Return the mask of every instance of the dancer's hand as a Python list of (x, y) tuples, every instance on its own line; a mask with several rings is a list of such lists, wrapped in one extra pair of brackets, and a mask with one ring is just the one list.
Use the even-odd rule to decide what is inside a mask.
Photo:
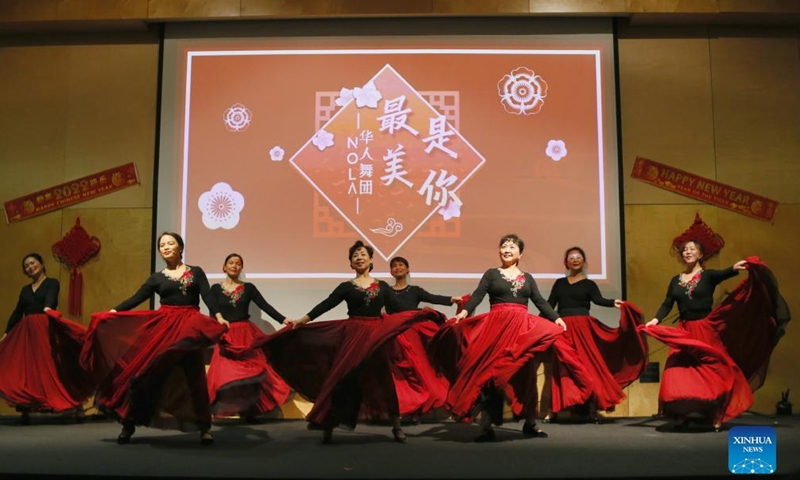
[(230, 328), (230, 322), (225, 319), (224, 318), (221, 314), (222, 313), (217, 313), (216, 316), (216, 318), (219, 324), (224, 325), (228, 328)]
[(658, 325), (659, 321), (657, 318), (653, 318), (653, 319), (646, 323), (645, 326), (646, 327), (655, 326), (653, 325)]
[(452, 296), (450, 300), (452, 305), (462, 301), (462, 297), (460, 296)]
[(310, 317), (307, 316), (309, 315), (306, 315), (298, 320), (286, 318), (283, 323), (283, 324), (288, 326), (293, 329), (298, 328), (298, 327), (307, 323), (310, 321)]
[(556, 324), (562, 327), (562, 328), (565, 332), (567, 329), (566, 323), (564, 322), (562, 318), (558, 317), (555, 321)]
[(115, 309), (111, 309), (110, 308), (109, 313), (115, 313), (118, 311)]
[(731, 267), (735, 270), (745, 270), (747, 266), (747, 264), (746, 260), (742, 260), (736, 263)]
[(466, 310), (462, 310), (462, 311), (455, 315), (455, 323), (458, 323), (462, 320), (467, 317), (468, 313)]
[(614, 307), (617, 308), (621, 308), (621, 307), (624, 303), (624, 301), (619, 299), (615, 299), (614, 302)]

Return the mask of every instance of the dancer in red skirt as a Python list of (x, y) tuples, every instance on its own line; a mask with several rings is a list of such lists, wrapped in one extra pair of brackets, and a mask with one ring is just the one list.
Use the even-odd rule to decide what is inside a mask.
[[(389, 347), (392, 361), (391, 368), (399, 403), (400, 417), (411, 416), (413, 423), (419, 423), (419, 416), (444, 405), (449, 385), (445, 377), (438, 375), (431, 364), (426, 351), (429, 341), (438, 330), (440, 324), (429, 321), (415, 324), (396, 338)], [(436, 295), (430, 293), (418, 286), (408, 284), (409, 264), (405, 258), (397, 256), (390, 260), (390, 271), (396, 282), (392, 288), (400, 306), (386, 305), (386, 312), (390, 314), (418, 310), (421, 302), (440, 305), (451, 305), (461, 301), (461, 297)]]
[[(564, 264), (568, 271), (568, 276), (555, 280), (548, 302), (558, 313), (567, 325), (563, 340), (574, 348), (593, 381), (593, 395), (587, 406), (590, 419), (600, 423), (597, 410), (612, 411), (625, 397), (623, 389), (639, 377), (645, 364), (647, 356), (647, 343), (636, 327), (642, 324), (642, 315), (637, 307), (618, 299), (605, 299), (594, 281), (588, 279), (585, 272), (586, 256), (582, 248), (576, 246), (566, 250), (564, 257)], [(619, 328), (610, 328), (589, 315), (590, 303), (607, 307), (621, 308)], [(563, 403), (562, 396), (574, 396), (569, 392), (564, 392), (560, 381), (552, 385), (552, 404), (557, 412)], [(562, 375), (566, 374), (556, 361), (552, 367)], [(556, 414), (550, 412), (544, 421), (553, 420)]]
[[(290, 395), (290, 388), (274, 371), (261, 350), (254, 350), (239, 358), (232, 358), (216, 345), (207, 374), (208, 384), (212, 415), (221, 417), (239, 415), (249, 423), (255, 423), (258, 415), (270, 412), (284, 404)], [(264, 335), (250, 320), (248, 309), (252, 302), (277, 322), (282, 323), (286, 318), (265, 300), (254, 284), (242, 282), (239, 278), (243, 268), (243, 259), (239, 254), (233, 253), (226, 257), (222, 271), (228, 276), (222, 283), (213, 285), (211, 291), (221, 315), (230, 322), (230, 328), (223, 336), (223, 343), (230, 345), (249, 346), (255, 339)]]
[[(228, 322), (218, 313), (205, 273), (200, 267), (185, 265), (182, 260), (184, 242), (178, 234), (166, 231), (160, 235), (157, 245), (167, 268), (151, 275), (136, 293), (108, 313), (93, 314), (86, 344), (81, 355), (81, 364), (101, 382), (94, 400), (98, 407), (115, 415), (123, 426), (117, 442), (121, 444), (129, 443), (137, 425), (179, 429), (183, 431), (200, 430), (202, 445), (214, 443), (210, 432), (211, 416), (203, 353), (207, 347), (217, 342), (228, 329)], [(126, 312), (151, 297), (159, 294), (161, 306), (157, 311), (145, 310)], [(201, 296), (216, 320), (199, 313), (199, 303)]]
[[(310, 429), (323, 429), (323, 444), (332, 442), (332, 429), (337, 426), (350, 430), (355, 429), (364, 395), (369, 397), (369, 404), (378, 408), (393, 420), (392, 430), (394, 441), (405, 444), (407, 439), (400, 425), (398, 400), (390, 368), (391, 361), (386, 346), (396, 337), (415, 323), (427, 321), (442, 322), (443, 314), (427, 309), (382, 316), (381, 311), (385, 305), (395, 309), (401, 307), (389, 284), (371, 277), (373, 248), (358, 240), (349, 250), (350, 267), (355, 271), (355, 279), (340, 284), (327, 298), (298, 320), (287, 319), (284, 323), (292, 327), (283, 329), (265, 339), (254, 341), (253, 348), (263, 348), (271, 364), (282, 378), (296, 391), (315, 403), (306, 418)], [(343, 302), (348, 304), (348, 318), (340, 321), (309, 322)]]
[[(471, 421), (481, 412), (480, 423), (484, 432), (475, 440), (479, 442), (495, 441), (495, 433), (491, 424), (502, 425), (504, 396), (509, 399), (514, 416), (525, 420), (522, 432), (528, 436), (547, 437), (536, 425), (536, 417), (538, 394), (535, 356), (553, 346), (556, 357), (570, 374), (564, 383), (575, 382), (570, 387), (573, 397), (564, 399), (565, 407), (586, 402), (591, 392), (591, 382), (572, 348), (557, 341), (567, 327), (541, 295), (532, 276), (520, 270), (518, 264), (524, 250), (524, 242), (517, 236), (512, 234), (502, 237), (499, 245), (500, 267), (487, 270), (462, 311), (435, 335), (429, 352), (439, 368), (451, 379), (451, 385), (445, 406), (459, 421)], [(480, 303), (488, 292), (492, 309), (487, 313), (466, 318)], [(527, 306), (529, 298), (549, 321), (528, 313)]]
[[(763, 384), (769, 359), (778, 337), (776, 314), (781, 299), (774, 278), (764, 264), (756, 257), (749, 257), (724, 270), (704, 269), (704, 262), (718, 253), (724, 244), (722, 238), (714, 232), (697, 216), (692, 227), (674, 240), (673, 247), (684, 266), (682, 273), (673, 277), (668, 286), (665, 300), (652, 320), (642, 330), (671, 348), (664, 369), (659, 396), (660, 413), (672, 420), (674, 429), (684, 429), (687, 419), (701, 418), (700, 422), (708, 422), (718, 431), (722, 423), (738, 416), (753, 404), (752, 392)], [(718, 284), (745, 269), (749, 269), (749, 276), (717, 307), (712, 310), (714, 290)], [(678, 329), (658, 325), (667, 315), (677, 302), (680, 318)]]
[(4, 366), (0, 376), (0, 396), (11, 406), (21, 413), (20, 424), (26, 425), (30, 423), (29, 412), (45, 412), (56, 413), (75, 412), (79, 422), (83, 417), (83, 403), (93, 391), (93, 384), (80, 366), (78, 358), (86, 336), (86, 328), (74, 322), (61, 318), (60, 312), (56, 311), (59, 293), (59, 282), (55, 279), (47, 277), (42, 257), (36, 252), (23, 256), (22, 269), (32, 282), (22, 288), (16, 307), (10, 317), (4, 334), (0, 339), (0, 365)]

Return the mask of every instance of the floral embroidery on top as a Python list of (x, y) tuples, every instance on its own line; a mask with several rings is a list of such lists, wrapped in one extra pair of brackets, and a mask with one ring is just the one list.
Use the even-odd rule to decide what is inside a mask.
[(692, 294), (701, 279), (703, 270), (701, 270), (694, 275), (689, 281), (685, 282), (681, 281), (681, 276), (679, 276), (679, 286), (686, 288), (685, 292), (688, 298), (692, 300)]
[(514, 297), (516, 297), (519, 290), (524, 286), (526, 279), (524, 273), (520, 273), (516, 278), (512, 279), (507, 277), (501, 272), (500, 273), (501, 277), (507, 282), (511, 283), (511, 292)]
[(378, 282), (374, 282), (365, 288), (358, 285), (354, 280), (350, 282), (354, 285), (356, 290), (365, 294), (365, 305), (369, 305), (373, 299), (377, 297), (380, 291), (380, 286)]
[(166, 277), (172, 281), (176, 281), (180, 283), (180, 290), (184, 296), (187, 295), (188, 288), (192, 285), (194, 280), (194, 276), (191, 268), (187, 265), (185, 270), (183, 274), (177, 279), (169, 276), (166, 272), (162, 272)]
[(223, 295), (229, 297), (229, 301), (231, 305), (235, 307), (238, 301), (241, 297), (244, 292), (244, 284), (242, 284), (237, 286), (234, 290), (230, 291), (225, 290), (223, 286), (222, 291)]

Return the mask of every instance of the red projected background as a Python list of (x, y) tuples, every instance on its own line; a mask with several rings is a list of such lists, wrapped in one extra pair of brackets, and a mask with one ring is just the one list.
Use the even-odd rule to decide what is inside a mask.
[(311, 49), (288, 40), (278, 49), (209, 44), (182, 48), (183, 75), (176, 77), (175, 156), (180, 159), (180, 222), (187, 242), (186, 259), (189, 264), (216, 266), (232, 250), (246, 257), (248, 278), (348, 278), (347, 249), (358, 237), (375, 246), (376, 275), (388, 271), (387, 261), (396, 254), (411, 259), (415, 278), (476, 278), (496, 263), (496, 243), (503, 234), (515, 232), (527, 241), (522, 268), (543, 279), (563, 276), (562, 254), (566, 248), (578, 244), (586, 250), (592, 278), (607, 278), (608, 251), (606, 235), (606, 127), (601, 61), (605, 49), (596, 45), (583, 49), (546, 48), (396, 48), (364, 48)]

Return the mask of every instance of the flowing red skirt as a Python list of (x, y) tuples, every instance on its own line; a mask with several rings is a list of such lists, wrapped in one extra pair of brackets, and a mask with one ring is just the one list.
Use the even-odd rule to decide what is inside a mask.
[[(283, 405), (290, 396), (290, 388), (277, 374), (269, 364), (263, 350), (252, 350), (237, 358), (232, 358), (219, 346), (215, 346), (207, 374), (207, 378), (212, 414), (216, 416), (228, 416), (241, 414), (256, 415), (269, 412)], [(264, 335), (254, 324), (248, 321), (237, 321), (231, 323), (228, 331), (222, 337), (223, 344), (228, 345), (248, 346)]]
[(276, 372), (298, 393), (315, 404), (306, 419), (314, 426), (324, 428), (339, 426), (352, 429), (356, 426), (363, 396), (369, 395), (368, 401), (371, 406), (394, 415), (399, 414), (397, 395), (391, 373), (389, 354), (386, 347), (395, 338), (418, 322), (436, 321), (441, 314), (430, 309), (419, 310), (372, 318), (356, 317), (338, 321), (313, 322), (295, 329), (285, 328), (265, 338), (254, 342), (253, 347), (263, 349)]
[(774, 278), (765, 265), (756, 257), (747, 257), (749, 274), (708, 317), (700, 320), (680, 321), (678, 328), (655, 326), (640, 329), (670, 347), (659, 394), (660, 412), (671, 418), (685, 418), (688, 414), (699, 413), (715, 423), (727, 421), (746, 411), (753, 403), (752, 392), (763, 384), (770, 357), (778, 338), (778, 309), (782, 302)]
[[(563, 316), (567, 329), (562, 337), (563, 341), (576, 351), (579, 359), (591, 378), (593, 395), (592, 399), (599, 410), (609, 410), (626, 398), (623, 389), (639, 377), (645, 365), (647, 357), (647, 344), (642, 333), (637, 330), (637, 326), (642, 324), (642, 312), (636, 307), (626, 302), (621, 307), (619, 328), (612, 328), (607, 326), (590, 316)], [(573, 398), (578, 393), (569, 391), (576, 383), (567, 386), (557, 379), (569, 378), (569, 369), (563, 369), (557, 360), (553, 369), (558, 372), (554, 377), (552, 392), (554, 404), (562, 405), (566, 403), (559, 397)]]
[[(446, 378), (436, 372), (427, 355), (428, 344), (446, 318), (441, 313), (436, 322), (430, 321), (417, 323), (396, 337), (385, 347), (390, 363), (390, 369), (401, 416), (420, 415), (444, 405), (449, 387), (449, 383)], [(385, 419), (386, 413), (385, 405), (373, 403), (374, 398), (368, 394), (364, 397), (363, 413), (370, 419)]]
[(111, 412), (125, 422), (162, 428), (171, 428), (187, 431), (209, 427), (211, 420), (203, 354), (204, 349), (217, 342), (227, 329), (222, 325), (192, 307), (175, 307), (162, 305), (158, 311), (137, 311), (93, 314), (87, 340), (81, 353), (81, 364), (100, 383), (94, 400), (101, 410)]
[(46, 314), (25, 315), (0, 344), (0, 365), (4, 366), (0, 379), (0, 396), (10, 405), (24, 410), (46, 412), (63, 412), (79, 408), (94, 389), (94, 384), (78, 362), (79, 355), (85, 340), (87, 329), (81, 325), (62, 318), (59, 312), (51, 310)]
[[(510, 402), (512, 411), (517, 418), (532, 418), (536, 415), (538, 397), (536, 363), (533, 358), (553, 346), (556, 357), (562, 364), (561, 372), (567, 372), (561, 383), (571, 395), (562, 394), (560, 408), (586, 402), (591, 394), (591, 380), (579, 361), (576, 353), (568, 344), (558, 341), (562, 336), (564, 330), (554, 323), (528, 313), (526, 306), (514, 304), (492, 305), (490, 312), (467, 318), (458, 323), (450, 321), (434, 336), (429, 352), (438, 369), (450, 379), (451, 386), (444, 406), (460, 421), (472, 421), (482, 407), (482, 392), (487, 386), (501, 391)], [(494, 423), (502, 423), (502, 418), (494, 417)]]

